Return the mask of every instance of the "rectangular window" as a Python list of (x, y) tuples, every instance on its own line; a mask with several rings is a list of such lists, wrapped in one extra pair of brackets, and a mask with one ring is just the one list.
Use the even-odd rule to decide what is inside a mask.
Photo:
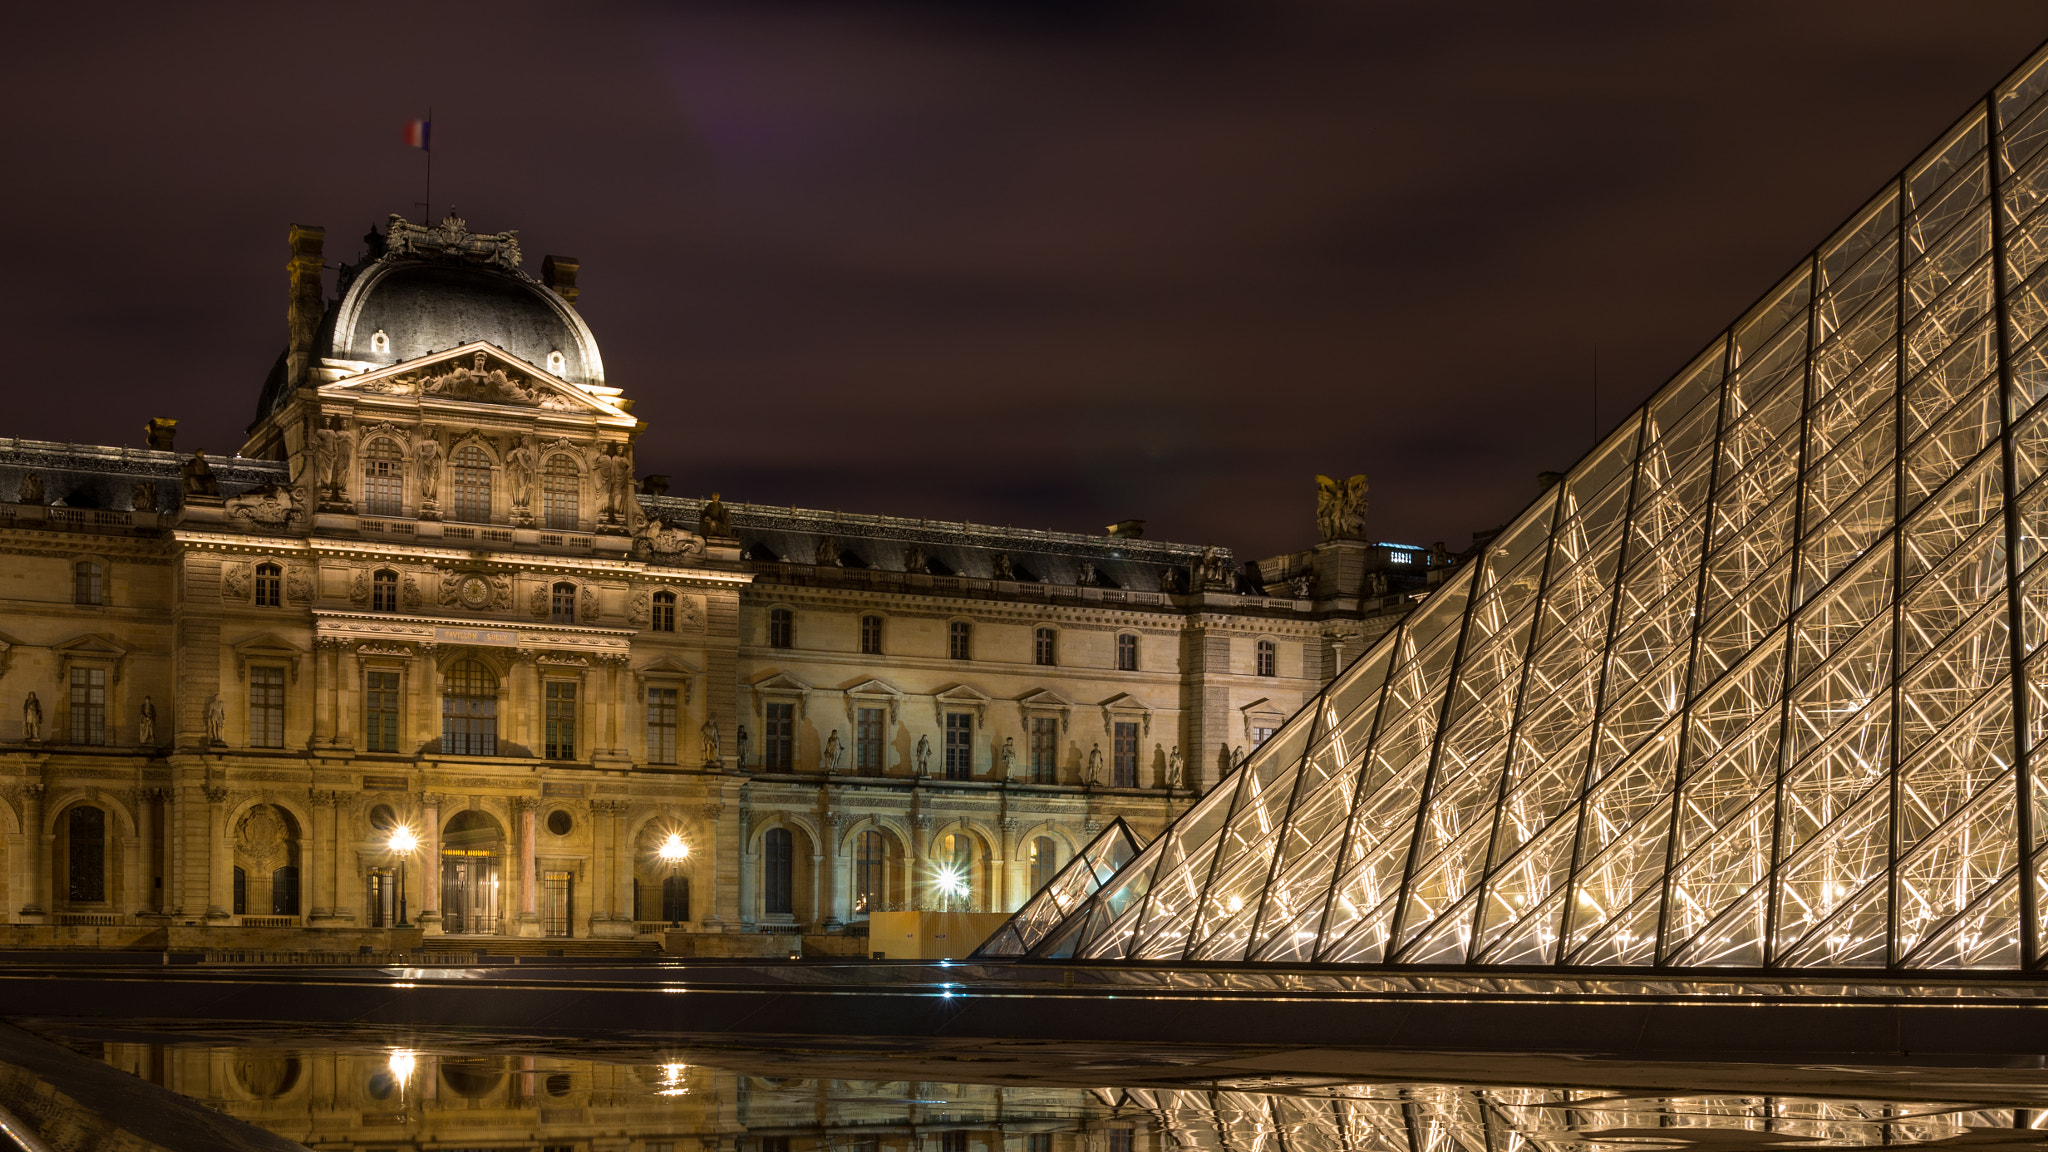
[(1112, 787), (1134, 788), (1138, 786), (1139, 768), (1139, 724), (1135, 722), (1120, 722), (1114, 724)]
[(794, 767), (795, 735), (795, 705), (791, 703), (770, 703), (765, 706), (766, 718), (764, 728), (763, 767), (769, 770), (788, 771)]
[(1252, 748), (1257, 749), (1278, 730), (1274, 727), (1267, 727), (1255, 726), (1251, 729), (1252, 741)]
[(647, 692), (648, 758), (651, 763), (672, 764), (676, 763), (677, 715), (678, 690), (673, 688), (649, 688)]
[(572, 681), (550, 680), (545, 683), (545, 757), (551, 759), (574, 759), (576, 754), (576, 683)]
[(376, 752), (397, 752), (398, 747), (400, 672), (366, 672), (364, 697), (366, 750)]
[(576, 588), (572, 583), (556, 583), (551, 589), (551, 623), (573, 625), (576, 621)]
[(281, 570), (277, 565), (263, 564), (256, 567), (254, 581), (254, 602), (256, 606), (269, 607), (278, 607), (281, 603), (281, 591), (282, 577)]
[(543, 935), (549, 937), (567, 937), (571, 935), (572, 911), (572, 874), (566, 871), (550, 871), (542, 873), (541, 912)]
[(74, 668), (70, 672), (70, 743), (84, 745), (103, 745), (107, 743), (106, 722), (106, 673), (103, 668)]
[(968, 1152), (968, 1132), (964, 1130), (948, 1130), (941, 1133), (941, 1152)]
[(1118, 670), (1133, 671), (1138, 670), (1138, 637), (1130, 634), (1122, 634), (1117, 637), (1117, 666)]
[(966, 780), (971, 778), (972, 764), (972, 715), (964, 712), (948, 712), (946, 716), (944, 739), (944, 760), (945, 778), (951, 780)]
[(1025, 1152), (1053, 1152), (1053, 1137), (1051, 1133), (1032, 1133), (1027, 1138), (1027, 1146)]
[(1257, 641), (1255, 673), (1260, 676), (1269, 677), (1277, 675), (1276, 645), (1270, 640)]
[(75, 567), (74, 597), (77, 604), (86, 605), (100, 605), (103, 599), (103, 581), (102, 568), (98, 563), (90, 561), (79, 561)]
[(675, 629), (676, 599), (672, 593), (658, 593), (652, 599), (652, 617), (650, 626), (652, 631), (673, 633)]
[(1029, 741), (1031, 779), (1033, 783), (1050, 784), (1057, 782), (1057, 767), (1059, 732), (1059, 720), (1055, 717), (1041, 717), (1030, 718)]
[(955, 621), (949, 624), (949, 657), (958, 660), (971, 660), (971, 624), (967, 622)]
[(857, 773), (867, 775), (881, 775), (884, 770), (884, 709), (864, 707), (857, 709), (855, 743), (855, 765)]
[(772, 609), (769, 616), (769, 629), (768, 642), (771, 647), (788, 648), (793, 646), (793, 614), (789, 609)]
[(1056, 631), (1051, 628), (1038, 628), (1034, 634), (1034, 663), (1041, 666), (1056, 666)]
[(882, 635), (883, 619), (878, 616), (862, 616), (861, 623), (860, 650), (862, 654), (877, 655), (882, 654)]
[(285, 669), (274, 667), (250, 667), (249, 672), (249, 747), (283, 748), (285, 743), (284, 721), (285, 717)]

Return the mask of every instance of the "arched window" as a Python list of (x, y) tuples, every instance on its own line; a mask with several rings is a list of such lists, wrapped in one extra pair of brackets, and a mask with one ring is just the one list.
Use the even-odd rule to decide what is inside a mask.
[(282, 571), (279, 565), (272, 563), (258, 564), (255, 570), (254, 589), (254, 604), (260, 607), (279, 607), (282, 601)]
[(477, 523), (488, 523), (491, 516), (492, 465), (489, 456), (479, 447), (472, 444), (463, 447), (454, 454), (449, 478), (453, 496), (451, 516), (456, 520)]
[(652, 617), (650, 623), (651, 630), (659, 632), (675, 632), (676, 596), (672, 592), (657, 592), (652, 598)]
[(1049, 627), (1036, 628), (1034, 635), (1034, 663), (1041, 666), (1054, 666), (1057, 662), (1057, 631)]
[(1267, 677), (1276, 676), (1277, 654), (1275, 642), (1269, 640), (1259, 640), (1256, 645), (1255, 671), (1257, 675)]
[(690, 904), (689, 879), (679, 874), (671, 874), (663, 879), (662, 892), (662, 920), (677, 923), (690, 920)]
[(368, 446), (363, 454), (363, 513), (375, 516), (396, 516), (402, 514), (403, 457), (396, 443), (387, 437), (380, 437)]
[(560, 530), (574, 530), (580, 526), (579, 491), (580, 475), (574, 462), (567, 455), (557, 454), (549, 459), (543, 474), (543, 506), (544, 528)]
[(238, 865), (232, 868), (232, 885), (231, 912), (235, 915), (246, 915), (247, 895), (247, 874), (244, 868)]
[(374, 611), (383, 612), (396, 612), (398, 608), (399, 579), (397, 572), (387, 569), (380, 569), (373, 574), (371, 606)]
[(772, 915), (791, 914), (793, 905), (793, 841), (790, 831), (784, 828), (771, 828), (764, 834), (763, 877), (764, 913)]
[(769, 618), (769, 646), (779, 648), (789, 648), (793, 646), (793, 613), (787, 608), (776, 608), (771, 610)]
[(106, 819), (104, 811), (96, 806), (81, 805), (71, 809), (67, 815), (67, 891), (69, 900), (75, 902), (102, 902), (106, 900), (105, 850), (106, 846)]
[(881, 831), (869, 830), (858, 834), (856, 845), (856, 869), (853, 912), (858, 916), (882, 910), (886, 897), (887, 873), (887, 857), (885, 840)]
[(495, 677), (487, 667), (475, 660), (463, 660), (453, 665), (445, 678), (443, 700), (443, 727), (442, 750), (444, 754), (495, 756), (495, 709), (498, 685)]
[(574, 624), (576, 620), (576, 588), (573, 583), (561, 582), (553, 585), (551, 592), (551, 622), (557, 624)]
[(1059, 867), (1056, 840), (1047, 836), (1038, 836), (1032, 840), (1029, 855), (1030, 877), (1030, 887), (1033, 892), (1039, 891), (1052, 880)]
[(284, 865), (273, 871), (271, 879), (271, 915), (284, 916), (295, 916), (299, 914), (299, 868), (294, 865)]
[(99, 563), (89, 560), (77, 561), (74, 570), (74, 602), (81, 605), (102, 605), (104, 592), (103, 569)]

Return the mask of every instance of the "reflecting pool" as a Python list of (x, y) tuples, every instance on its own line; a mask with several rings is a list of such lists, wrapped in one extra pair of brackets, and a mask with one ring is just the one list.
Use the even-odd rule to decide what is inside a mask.
[[(1271, 1075), (1190, 1087), (1157, 1087), (1157, 1072), (1129, 1077), (1155, 1086), (1084, 1082), (1092, 1066), (1112, 1078), (1135, 1064), (1073, 1051), (1052, 1077), (1036, 1065), (892, 1050), (680, 1050), (670, 1053), (589, 1044), (570, 1054), (508, 1040), (359, 1029), (313, 1034), (198, 1028), (147, 1031), (45, 1021), (31, 1027), (71, 1050), (310, 1149), (372, 1152), (483, 1150), (550, 1152), (1513, 1152), (1524, 1147), (1545, 1152), (1966, 1144), (1974, 1149), (2039, 1148), (2048, 1137), (2048, 1073), (2024, 1069), (2005, 1103), (1859, 1099), (1718, 1090), (1698, 1093)], [(957, 1079), (932, 1078), (947, 1060), (958, 1061)], [(122, 1148), (161, 1146), (131, 1137)]]

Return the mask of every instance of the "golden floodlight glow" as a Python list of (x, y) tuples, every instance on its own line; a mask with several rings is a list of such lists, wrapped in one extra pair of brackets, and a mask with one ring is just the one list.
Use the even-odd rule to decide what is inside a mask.
[(402, 1049), (392, 1050), (388, 1063), (390, 1073), (403, 1085), (408, 1081), (416, 1066), (416, 1060), (412, 1051)]
[(414, 851), (418, 845), (418, 840), (415, 834), (408, 828), (401, 826), (392, 831), (388, 844), (390, 850), (403, 854), (408, 854)]
[(662, 860), (672, 863), (682, 860), (689, 854), (689, 849), (678, 834), (672, 832), (660, 846), (657, 853)]

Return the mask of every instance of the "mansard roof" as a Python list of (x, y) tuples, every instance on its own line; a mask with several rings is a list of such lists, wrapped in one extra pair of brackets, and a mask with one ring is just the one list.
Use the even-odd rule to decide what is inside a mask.
[[(180, 506), (181, 465), (192, 457), (189, 453), (20, 439), (0, 438), (0, 502), (17, 502), (25, 475), (33, 472), (42, 482), (43, 502), (57, 506), (114, 511), (169, 511)], [(208, 464), (220, 485), (222, 497), (238, 496), (265, 484), (285, 482), (289, 476), (286, 462), (233, 457), (208, 457)], [(155, 483), (156, 507), (135, 508), (136, 486), (143, 482)]]

